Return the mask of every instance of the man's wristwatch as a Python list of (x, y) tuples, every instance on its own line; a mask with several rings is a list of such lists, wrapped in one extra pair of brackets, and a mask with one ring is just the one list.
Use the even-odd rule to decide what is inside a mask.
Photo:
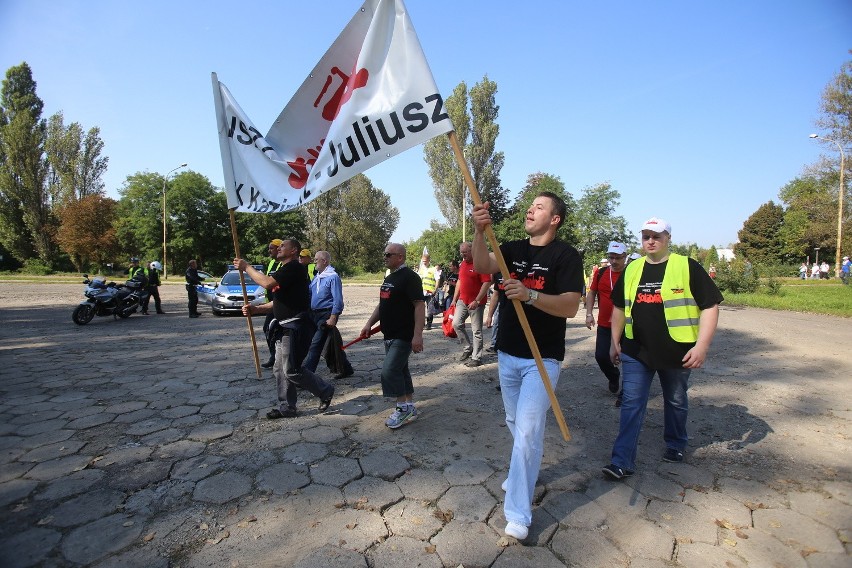
[(538, 292), (534, 290), (529, 290), (529, 299), (524, 303), (528, 305), (533, 305), (537, 300), (539, 296)]

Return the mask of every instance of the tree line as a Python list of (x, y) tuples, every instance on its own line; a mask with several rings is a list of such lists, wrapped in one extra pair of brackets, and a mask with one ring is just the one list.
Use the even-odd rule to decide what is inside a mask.
[(848, 149), (852, 144), (852, 62), (846, 62), (825, 88), (821, 97), (816, 126), (822, 133), (818, 139), (830, 153), (830, 157), (821, 157), (816, 163), (805, 166), (801, 174), (783, 186), (778, 193), (778, 202), (771, 200), (761, 205), (744, 223), (738, 234), (739, 241), (735, 246), (735, 254), (763, 267), (786, 265), (790, 276), (795, 274), (800, 263), (815, 260), (818, 248), (820, 258), (833, 264), (837, 252), (838, 218), (841, 223), (841, 254), (848, 254), (852, 248), (852, 221), (846, 212), (849, 195), (845, 184), (850, 172), (850, 160), (844, 160), (843, 210), (839, 208), (841, 192), (841, 156), (834, 142), (841, 146), (848, 158)]
[[(108, 164), (98, 127), (85, 131), (78, 122), (67, 124), (61, 111), (45, 120), (30, 67), (25, 62), (6, 71), (0, 100), (0, 269), (99, 271), (110, 265), (124, 266), (130, 256), (163, 261), (172, 271), (182, 271), (190, 257), (217, 275), (234, 254), (224, 192), (202, 175), (189, 169), (171, 177), (145, 171), (127, 175), (116, 200), (106, 196), (102, 179)], [(622, 195), (606, 181), (571, 192), (557, 175), (541, 171), (530, 173), (514, 199), (500, 181), (505, 155), (496, 149), (500, 130), (496, 83), (485, 76), (470, 88), (462, 80), (445, 102), (481, 200), (490, 202), (495, 233), (499, 241), (522, 238), (525, 212), (538, 192), (548, 190), (564, 198), (569, 212), (558, 236), (584, 253), (587, 268), (604, 256), (609, 240), (619, 240), (635, 251), (639, 246), (624, 217), (616, 214)], [(265, 259), (270, 238), (296, 237), (312, 249), (328, 249), (343, 275), (358, 271), (374, 272), (383, 270), (381, 251), (398, 227), (399, 214), (390, 197), (362, 173), (297, 210), (275, 214), (237, 215), (236, 220), (242, 255), (257, 262)], [(823, 160), (781, 189), (781, 204), (766, 203), (745, 222), (735, 252), (757, 263), (778, 263), (799, 259), (816, 245), (830, 255), (836, 230), (830, 226), (839, 188), (838, 172), (831, 160)], [(471, 199), (446, 137), (440, 136), (425, 143), (423, 153), (443, 221), (432, 220), (430, 227), (406, 244), (413, 265), (425, 246), (437, 262), (458, 258), (458, 243), (472, 237)], [(832, 138), (849, 141), (850, 64), (846, 65), (823, 96), (823, 123)], [(717, 261), (715, 245), (707, 250), (689, 242), (673, 247), (708, 266)], [(166, 203), (167, 256), (163, 258), (163, 199)]]
[[(101, 272), (113, 267), (124, 267), (132, 255), (147, 261), (160, 260), (174, 272), (182, 272), (190, 258), (217, 275), (223, 273), (234, 252), (225, 193), (202, 174), (189, 170), (172, 177), (145, 171), (128, 175), (118, 190), (119, 200), (107, 197), (102, 179), (108, 165), (98, 127), (85, 131), (77, 121), (66, 125), (62, 111), (43, 119), (43, 102), (38, 96), (31, 68), (24, 62), (7, 70), (0, 94), (0, 269), (17, 269), (46, 274), (55, 270)], [(235, 217), (243, 256), (262, 263), (270, 239), (290, 237), (330, 251), (349, 270), (377, 271), (382, 267), (381, 251), (399, 223), (399, 213), (385, 193), (374, 187), (367, 177), (360, 174), (300, 210), (274, 214), (239, 215)], [(164, 222), (166, 235), (166, 259), (163, 255)]]

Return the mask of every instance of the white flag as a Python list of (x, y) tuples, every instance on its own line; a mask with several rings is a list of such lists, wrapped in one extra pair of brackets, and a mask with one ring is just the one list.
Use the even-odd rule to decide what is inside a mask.
[(256, 129), (223, 84), (213, 75), (219, 137), (229, 207), (244, 212), (280, 212), (295, 208), (377, 164), (433, 137), (454, 130), (402, 0), (367, 0), (306, 79), (265, 136)]

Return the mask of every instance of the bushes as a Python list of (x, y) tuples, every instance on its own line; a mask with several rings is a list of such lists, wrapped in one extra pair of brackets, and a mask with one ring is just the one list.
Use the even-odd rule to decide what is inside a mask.
[(759, 286), (759, 281), (755, 271), (750, 263), (737, 259), (729, 263), (721, 263), (717, 269), (717, 273), (715, 281), (720, 290), (735, 293), (748, 293), (755, 292)]
[(33, 258), (25, 261), (20, 271), (21, 273), (33, 275), (45, 276), (53, 274), (53, 269), (38, 258)]
[(767, 294), (774, 296), (779, 296), (783, 295), (782, 285), (780, 281), (775, 278), (774, 276), (770, 276), (764, 284), (765, 290)]

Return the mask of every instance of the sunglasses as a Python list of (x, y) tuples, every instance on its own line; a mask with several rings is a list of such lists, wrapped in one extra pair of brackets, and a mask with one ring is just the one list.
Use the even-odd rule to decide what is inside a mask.
[(385, 252), (384, 255), (385, 258), (389, 258), (389, 257), (398, 255), (401, 253), (393, 253)]

